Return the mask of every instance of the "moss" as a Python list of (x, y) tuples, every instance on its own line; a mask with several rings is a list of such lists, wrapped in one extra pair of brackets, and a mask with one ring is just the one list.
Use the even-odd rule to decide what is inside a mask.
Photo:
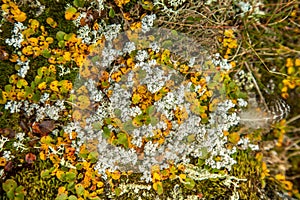
[[(42, 170), (47, 169), (51, 167), (51, 164), (52, 163), (38, 160), (32, 165), (26, 166), (14, 171), (18, 172), (9, 176), (10, 179), (14, 179), (17, 182), (18, 186), (21, 185), (25, 188), (26, 194), (26, 199), (42, 199), (53, 200), (57, 196), (58, 190), (58, 189), (61, 185), (59, 181), (55, 178), (51, 178), (50, 180), (46, 180), (41, 178), (41, 174)], [(0, 196), (1, 199), (7, 199), (3, 190), (2, 192), (2, 188), (1, 186), (0, 193), (3, 196)]]
[(262, 184), (260, 179), (261, 175), (261, 171), (260, 167), (262, 163), (257, 160), (254, 153), (249, 151), (247, 152), (242, 151), (238, 151), (236, 155), (237, 164), (233, 166), (232, 170), (231, 170), (230, 174), (239, 178), (247, 179), (247, 181), (245, 182), (240, 182), (238, 190), (239, 196), (243, 199), (259, 199), (260, 194), (259, 189), (262, 188)]
[(20, 115), (17, 113), (12, 114), (8, 111), (10, 110), (5, 110), (4, 105), (0, 105), (0, 128), (11, 128), (15, 130), (19, 130), (19, 124), (18, 126), (20, 119)]
[(0, 62), (0, 88), (1, 88), (6, 85), (9, 84), (9, 79), (10, 75), (14, 74), (16, 71), (13, 64), (10, 62)]

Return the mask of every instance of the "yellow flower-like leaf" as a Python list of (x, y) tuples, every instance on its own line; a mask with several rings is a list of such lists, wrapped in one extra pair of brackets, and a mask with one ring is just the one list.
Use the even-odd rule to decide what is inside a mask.
[(129, 0), (114, 0), (114, 1), (117, 5), (119, 7), (123, 7), (123, 5), (127, 4), (127, 3), (131, 1)]
[(29, 42), (31, 46), (38, 46), (38, 39), (33, 37), (32, 37), (28, 39), (28, 43)]
[(26, 19), (27, 18), (26, 13), (22, 12), (18, 13), (14, 15), (14, 19), (19, 22), (24, 22)]
[(135, 22), (130, 25), (130, 29), (133, 31), (139, 29), (141, 29), (141, 24), (142, 26), (141, 22)]
[(287, 58), (285, 66), (289, 68), (289, 67), (293, 67), (293, 60), (291, 58)]
[(0, 157), (0, 166), (4, 167), (6, 164), (6, 158), (2, 157)]
[(46, 23), (50, 25), (52, 28), (56, 28), (57, 26), (57, 22), (54, 21), (53, 18), (49, 17), (46, 19)]
[(261, 179), (263, 179), (267, 176), (269, 176), (269, 169), (268, 171), (267, 166), (265, 162), (263, 162), (262, 165)]
[(56, 79), (54, 82), (53, 80), (50, 84), (50, 89), (55, 92), (59, 92), (58, 86), (58, 82)]
[(281, 174), (277, 174), (275, 175), (275, 179), (276, 179), (280, 181), (284, 181), (285, 179), (285, 175)]
[(118, 171), (115, 171), (112, 173), (111, 174), (112, 179), (116, 180), (120, 179), (121, 175), (122, 174)]
[(295, 60), (295, 66), (298, 67), (300, 66), (300, 59), (298, 58), (296, 59)]
[(232, 29), (228, 29), (224, 31), (224, 35), (227, 37), (232, 38), (236, 37), (234, 35), (234, 31)]
[(77, 9), (73, 7), (70, 7), (66, 10), (65, 15), (65, 19), (68, 20), (72, 20), (76, 19), (79, 15), (80, 14), (75, 12), (77, 12)]
[(140, 94), (134, 93), (132, 97), (132, 103), (134, 104), (138, 104), (140, 102), (141, 98)]
[(230, 133), (228, 136), (229, 143), (230, 142), (234, 144), (237, 144), (239, 142), (240, 138), (240, 134), (237, 132), (232, 132), (234, 133)]
[(62, 186), (63, 187), (59, 187), (58, 190), (58, 194), (61, 194), (66, 192), (66, 188)]
[(153, 173), (152, 182), (156, 182), (161, 180), (161, 177), (159, 173), (155, 172)]
[(42, 151), (40, 151), (39, 156), (41, 160), (45, 161), (47, 158), (46, 154)]

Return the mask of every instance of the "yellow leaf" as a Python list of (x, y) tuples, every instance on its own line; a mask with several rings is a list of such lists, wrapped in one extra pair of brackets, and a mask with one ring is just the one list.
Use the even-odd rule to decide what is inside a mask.
[(236, 37), (234, 35), (234, 31), (231, 29), (228, 30), (228, 29), (224, 31), (224, 35), (227, 37), (232, 38)]
[(293, 183), (289, 181), (282, 181), (282, 185), (283, 184), (285, 189), (289, 191), (293, 189)]
[(299, 67), (300, 65), (300, 59), (297, 58), (295, 61), (295, 66)]
[(286, 63), (286, 65), (284, 66), (289, 67), (293, 67), (293, 60), (291, 58), (287, 58)]
[(63, 187), (59, 187), (58, 190), (58, 194), (61, 194), (65, 192), (66, 190), (66, 188), (62, 186)]
[(275, 175), (275, 179), (276, 179), (280, 181), (284, 181), (285, 180), (285, 176), (282, 174), (277, 174)]
[(4, 167), (6, 164), (6, 158), (2, 157), (0, 157), (0, 166)]
[(160, 181), (161, 179), (161, 177), (159, 173), (156, 172), (154, 173), (153, 174), (152, 182)]
[(180, 174), (179, 176), (180, 180), (185, 180), (186, 179), (186, 175), (184, 174)]
[(81, 109), (85, 109), (89, 107), (90, 106), (90, 102), (89, 97), (85, 96), (86, 95), (82, 95), (78, 97), (78, 99), (77, 106)]
[(239, 142), (240, 138), (240, 134), (237, 132), (232, 132), (234, 133), (230, 133), (228, 136), (229, 143), (230, 142), (234, 144), (237, 144)]
[(141, 22), (135, 22), (130, 25), (130, 29), (133, 31), (141, 28), (142, 24)]
[(50, 89), (55, 92), (58, 92), (59, 90), (57, 86), (58, 86), (58, 82), (56, 79), (54, 82), (53, 80), (50, 84)]
[(140, 102), (141, 98), (140, 94), (134, 93), (132, 97), (132, 103), (134, 104), (138, 104)]
[(81, 120), (82, 116), (81, 112), (79, 110), (75, 110), (72, 115), (73, 120), (77, 121)]
[(121, 7), (131, 1), (129, 0), (114, 0), (118, 7)]
[(294, 67), (288, 67), (287, 72), (290, 76), (291, 75), (294, 74), (296, 70), (295, 69)]
[(39, 154), (41, 160), (45, 161), (47, 158), (47, 157), (43, 151), (42, 150)]
[(115, 171), (111, 174), (112, 178), (112, 179), (116, 180), (120, 179), (121, 175), (122, 174), (118, 171)]
[(104, 185), (104, 183), (100, 181), (98, 182), (97, 183), (97, 187), (102, 188)]
[(14, 15), (14, 19), (19, 22), (24, 22), (26, 19), (27, 18), (26, 13), (22, 12), (18, 13), (20, 14)]
[(68, 20), (72, 20), (76, 19), (79, 15), (80, 14), (75, 12), (77, 12), (77, 9), (73, 7), (70, 7), (66, 10), (65, 15), (65, 19)]
[(52, 28), (56, 28), (57, 27), (57, 23), (50, 17), (49, 17), (46, 19), (46, 23), (50, 25)]

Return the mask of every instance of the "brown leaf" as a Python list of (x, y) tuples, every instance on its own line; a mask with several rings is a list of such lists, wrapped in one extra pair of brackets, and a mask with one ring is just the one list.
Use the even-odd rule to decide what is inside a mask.
[(19, 124), (22, 129), (25, 133), (28, 133), (30, 130), (28, 124), (21, 120)]
[(36, 156), (32, 153), (28, 153), (27, 155), (26, 153), (25, 160), (28, 164), (30, 164), (34, 163), (35, 159), (36, 161)]
[(11, 171), (13, 167), (13, 162), (12, 161), (8, 161), (5, 166), (4, 169), (6, 171)]
[(5, 50), (4, 48), (6, 47), (0, 46), (0, 59), (1, 61), (6, 60), (8, 60), (9, 56), (9, 55)]
[(55, 126), (54, 121), (46, 120), (48, 121), (44, 121), (40, 123), (34, 122), (32, 126), (32, 129), (34, 133), (37, 133), (42, 135), (43, 136), (48, 135), (54, 128), (55, 130)]
[(5, 129), (0, 129), (0, 135), (2, 135), (9, 138), (10, 139), (14, 138), (16, 133), (15, 132), (15, 131), (9, 128), (3, 128)]

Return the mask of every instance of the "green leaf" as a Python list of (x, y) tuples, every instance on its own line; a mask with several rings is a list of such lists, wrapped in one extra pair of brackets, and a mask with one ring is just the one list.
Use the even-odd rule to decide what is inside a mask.
[(67, 187), (67, 190), (70, 191), (75, 190), (75, 183), (74, 182), (70, 182)]
[(84, 0), (74, 0), (73, 3), (74, 6), (79, 7), (84, 7), (84, 2), (85, 4)]
[(128, 121), (123, 124), (123, 128), (126, 132), (130, 132), (134, 130), (135, 128), (132, 123), (132, 120), (130, 120)]
[(195, 181), (191, 178), (187, 177), (185, 180), (185, 184), (184, 184), (187, 189), (193, 189), (195, 185)]
[(138, 79), (140, 80), (145, 78), (147, 74), (146, 70), (144, 70), (140, 69), (138, 72)]
[(97, 197), (89, 197), (89, 200), (102, 200), (100, 198), (96, 196)]
[(77, 170), (81, 170), (83, 167), (83, 165), (79, 163), (78, 162), (75, 166)]
[(66, 12), (74, 14), (78, 11), (77, 10), (76, 8), (71, 6), (72, 7), (69, 7), (66, 11)]
[[(42, 56), (46, 58), (50, 58), (51, 57), (51, 53), (48, 49), (44, 49), (42, 52)], [(41, 75), (40, 74), (40, 76), (41, 76)]]
[(116, 189), (115, 187), (115, 194), (117, 197), (120, 196), (120, 195), (122, 191), (118, 186)]
[(15, 200), (19, 199), (17, 200), (23, 200), (24, 199), (25, 189), (24, 187), (20, 185), (21, 186), (18, 186), (15, 190)]
[(127, 148), (128, 146), (128, 141), (126, 133), (119, 133), (117, 136), (118, 139), (117, 140), (118, 144), (122, 144), (123, 146)]
[(68, 199), (68, 195), (64, 193), (60, 194), (54, 199), (57, 200), (67, 200)]
[(171, 32), (172, 36), (178, 37), (176, 36), (178, 36), (178, 32), (175, 30), (171, 30)]
[(163, 194), (163, 187), (161, 183), (161, 182), (157, 183), (153, 183), (156, 184), (157, 190), (156, 191), (159, 195)]
[(32, 99), (34, 102), (38, 102), (40, 100), (41, 96), (40, 92), (39, 91), (35, 91), (37, 92), (33, 95)]
[(15, 196), (14, 191), (13, 189), (9, 190), (7, 193), (7, 197), (11, 200), (13, 200)]
[(91, 163), (93, 163), (97, 162), (98, 158), (98, 153), (96, 152), (91, 152), (90, 154), (89, 152), (88, 159), (89, 159)]
[(242, 92), (238, 89), (236, 93), (237, 97), (237, 98), (241, 98), (246, 99), (248, 97), (247, 93)]
[(150, 106), (146, 109), (146, 112), (148, 115), (152, 115), (154, 113), (155, 109), (156, 108), (152, 105)]
[(173, 45), (173, 44), (172, 40), (165, 40), (164, 42), (163, 40), (162, 47), (162, 48), (166, 49)]
[(41, 178), (50, 178), (51, 176), (50, 171), (48, 170), (43, 170), (41, 173)]
[[(62, 31), (58, 31), (56, 34), (56, 39), (59, 41), (63, 41), (64, 39), (64, 37), (66, 33)], [(72, 7), (71, 6), (71, 8), (72, 8)], [(76, 11), (75, 10), (75, 12), (76, 12)]]
[(199, 155), (199, 159), (206, 159), (208, 155), (208, 151), (206, 147), (203, 147), (200, 149), (201, 155), (200, 157)]
[(145, 3), (142, 3), (142, 8), (149, 11), (152, 11), (154, 7), (153, 3), (150, 1), (145, 1)]
[(23, 84), (22, 79), (21, 79), (19, 80), (18, 81), (16, 86), (18, 87), (16, 88), (22, 88)]
[(58, 46), (61, 48), (64, 48), (65, 46), (65, 41), (62, 40), (58, 42)]
[(75, 181), (76, 177), (76, 174), (73, 172), (66, 172), (65, 176), (65, 180), (69, 182), (71, 181)]
[(77, 197), (74, 195), (72, 195), (68, 197), (68, 200), (77, 200)]
[(101, 130), (102, 128), (102, 126), (100, 122), (96, 122), (92, 124), (93, 129), (96, 130)]
[(79, 196), (82, 196), (84, 194), (84, 190), (85, 190), (83, 186), (80, 184), (76, 184), (78, 185), (75, 185), (76, 194)]
[(103, 129), (103, 137), (106, 139), (110, 138), (110, 134), (111, 132), (109, 128), (105, 126)]
[(73, 33), (68, 33), (70, 34), (65, 34), (64, 36), (64, 40), (68, 41), (69, 40), (74, 36), (72, 35), (76, 35)]
[(160, 120), (156, 117), (150, 117), (150, 121), (152, 122), (150, 122), (152, 126), (155, 126), (159, 121)]
[(10, 92), (12, 88), (12, 85), (5, 85), (5, 87), (4, 87), (6, 92)]
[(113, 8), (111, 8), (109, 12), (109, 16), (110, 18), (114, 18), (115, 14), (115, 12)]
[(114, 112), (115, 116), (119, 118), (121, 115), (122, 111), (119, 109), (115, 109)]
[(7, 179), (2, 185), (2, 187), (5, 192), (9, 192), (11, 190), (15, 190), (15, 189), (17, 186), (16, 180), (15, 182), (13, 179)]

